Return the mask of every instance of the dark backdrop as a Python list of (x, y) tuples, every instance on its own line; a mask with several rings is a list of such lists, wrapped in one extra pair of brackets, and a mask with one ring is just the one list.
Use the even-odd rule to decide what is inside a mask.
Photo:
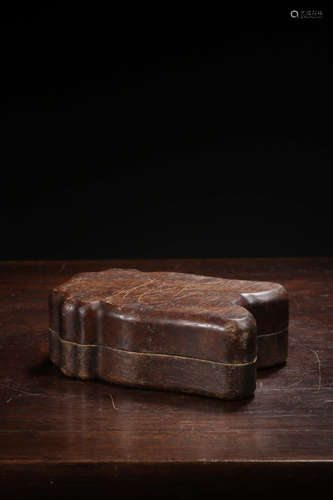
[(191, 5), (181, 11), (168, 2), (151, 7), (126, 5), (121, 9), (112, 7), (49, 8), (17, 10), (13, 7), (3, 11), (1, 21), (1, 259), (148, 257), (299, 256), (332, 255), (329, 144), (331, 133), (330, 95), (332, 90), (329, 21), (327, 12), (319, 19), (291, 19), (289, 8), (218, 8), (213, 4)]

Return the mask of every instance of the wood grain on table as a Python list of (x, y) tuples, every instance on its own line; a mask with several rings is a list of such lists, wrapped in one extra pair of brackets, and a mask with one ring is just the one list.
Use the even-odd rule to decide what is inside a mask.
[[(87, 497), (98, 493), (100, 497), (142, 496), (184, 498), (198, 493), (204, 498), (219, 496), (225, 492), (244, 495), (244, 491), (277, 497), (290, 488), (300, 491), (318, 493), (333, 482), (333, 258), (297, 258), (263, 259), (228, 259), (69, 261), (0, 261), (0, 488), (5, 498), (15, 495), (25, 498), (31, 493), (36, 497)], [(144, 270), (166, 270), (240, 279), (279, 282), (289, 291), (291, 309), (288, 362), (285, 367), (258, 371), (256, 397), (243, 401), (224, 401), (198, 396), (121, 387), (98, 381), (82, 381), (65, 377), (48, 359), (48, 291), (78, 272), (103, 270), (112, 267), (129, 267)]]

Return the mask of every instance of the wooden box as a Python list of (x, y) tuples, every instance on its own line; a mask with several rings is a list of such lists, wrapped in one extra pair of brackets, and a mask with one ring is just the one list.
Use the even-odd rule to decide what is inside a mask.
[(79, 273), (50, 293), (49, 307), (50, 315), (49, 343), (51, 360), (67, 375), (83, 379), (98, 378), (111, 382), (131, 386), (178, 391), (228, 399), (237, 399), (249, 397), (254, 394), (256, 382), (256, 368), (272, 366), (286, 362), (288, 339), (288, 296), (284, 287), (275, 283), (234, 280), (172, 272), (143, 272), (133, 269), (111, 269), (101, 272)]

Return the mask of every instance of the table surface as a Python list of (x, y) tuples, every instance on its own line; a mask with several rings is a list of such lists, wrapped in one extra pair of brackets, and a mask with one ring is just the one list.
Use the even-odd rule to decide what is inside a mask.
[[(64, 493), (82, 492), (90, 495), (98, 485), (100, 493), (113, 491), (130, 495), (140, 492), (144, 495), (163, 496), (184, 490), (191, 493), (198, 491), (218, 495), (220, 490), (244, 491), (241, 488), (264, 488), (264, 483), (277, 492), (287, 480), (297, 486), (307, 488), (316, 483), (316, 492), (333, 473), (333, 258), (291, 258), (261, 259), (50, 261), (0, 262), (0, 484), (8, 495), (37, 488), (41, 495), (58, 496)], [(133, 267), (143, 270), (170, 270), (223, 277), (280, 282), (289, 291), (291, 308), (288, 363), (284, 367), (258, 371), (255, 398), (244, 401), (226, 401), (175, 393), (127, 388), (98, 381), (83, 381), (66, 377), (49, 361), (47, 334), (48, 324), (47, 295), (49, 290), (78, 272), (103, 270), (112, 267)]]

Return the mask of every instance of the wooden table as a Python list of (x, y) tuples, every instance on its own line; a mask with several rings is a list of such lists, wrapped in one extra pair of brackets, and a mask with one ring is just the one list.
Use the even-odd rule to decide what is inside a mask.
[[(202, 498), (216, 497), (226, 493), (279, 497), (292, 487), (297, 493), (310, 491), (318, 496), (333, 480), (333, 259), (255, 259), (96, 261), (0, 262), (1, 279), (0, 378), (0, 486), (3, 498), (26, 498), (31, 494), (37, 497), (119, 497), (123, 495), (180, 498), (200, 493)], [(172, 270), (226, 277), (280, 282), (289, 290), (291, 302), (290, 345), (287, 367), (259, 372), (255, 398), (240, 402), (229, 402), (202, 397), (120, 387), (97, 381), (85, 382), (65, 377), (48, 360), (47, 330), (48, 326), (47, 295), (49, 289), (66, 280), (76, 272), (101, 270), (110, 267), (134, 267), (144, 270)]]

